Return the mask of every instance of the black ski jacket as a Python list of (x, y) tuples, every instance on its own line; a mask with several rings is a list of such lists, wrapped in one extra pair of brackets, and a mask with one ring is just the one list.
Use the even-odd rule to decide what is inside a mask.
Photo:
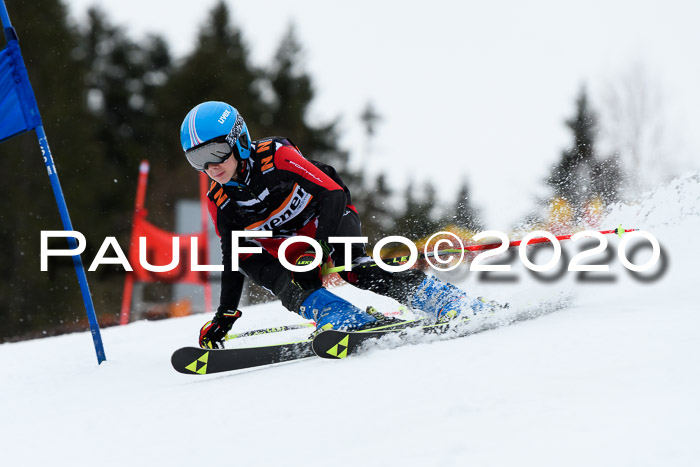
[[(208, 194), (208, 208), (221, 242), (224, 270), (222, 274), (220, 304), (234, 311), (239, 305), (244, 279), (242, 272), (231, 271), (231, 231), (264, 230), (273, 231), (273, 239), (252, 238), (242, 240), (240, 246), (261, 246), (276, 257), (276, 248), (284, 239), (299, 233), (324, 241), (334, 234), (347, 207), (356, 211), (352, 205), (350, 193), (333, 167), (322, 163), (305, 159), (297, 148), (288, 138), (272, 137), (253, 142), (250, 158), (239, 162), (236, 177), (224, 185), (212, 181)], [(254, 261), (254, 254), (239, 254), (239, 268), (245, 270), (245, 261)]]

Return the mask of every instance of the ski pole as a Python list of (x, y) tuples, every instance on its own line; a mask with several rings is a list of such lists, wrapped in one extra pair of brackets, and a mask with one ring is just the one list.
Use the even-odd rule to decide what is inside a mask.
[(247, 331), (235, 334), (231, 334), (227, 335), (225, 339), (228, 340), (240, 338), (245, 337), (254, 336), (286, 331), (291, 330), (301, 329), (309, 327), (315, 327), (315, 323), (301, 323), (297, 324), (287, 325)]
[[(269, 334), (272, 333), (306, 328), (310, 327), (315, 328), (317, 323), (311, 322), (309, 323), (303, 323), (273, 327), (248, 331), (235, 334), (228, 334), (225, 339), (229, 340), (246, 337)], [(382, 313), (386, 316), (403, 315), (409, 310), (404, 305), (400, 305), (396, 311), (387, 313)]]
[[(486, 244), (471, 245), (463, 248), (449, 249), (418, 254), (419, 260), (430, 257), (454, 254), (458, 254), (464, 251), (483, 251), (493, 249), (500, 247), (503, 243), (490, 243)], [(636, 231), (639, 229), (624, 229), (621, 224), (617, 228), (609, 230), (602, 230), (597, 232), (605, 235), (612, 234), (616, 234), (621, 237), (624, 233)], [(401, 263), (408, 261), (409, 256), (407, 255), (383, 259), (386, 264)], [(325, 275), (345, 271), (345, 266), (339, 266), (327, 268), (324, 266), (322, 273)], [(530, 240), (527, 244), (538, 244), (551, 242), (549, 238), (539, 237)], [(373, 262), (366, 262), (368, 263), (353, 264), (352, 268), (371, 266), (377, 263)], [(554, 237), (558, 240), (569, 240), (575, 234), (569, 234)], [(520, 240), (509, 242), (508, 248), (517, 247), (523, 242)]]
[[(419, 259), (450, 254), (457, 254), (461, 252), (461, 249), (445, 249), (437, 252), (419, 253)], [(382, 261), (389, 265), (407, 262), (410, 257), (407, 255), (388, 258), (384, 258)], [(327, 267), (325, 264), (322, 270), (322, 275), (326, 275), (334, 273), (341, 272), (345, 270), (344, 266)], [(377, 264), (374, 262), (364, 262), (366, 263), (353, 264), (352, 268), (361, 267), (369, 267)], [(499, 246), (499, 244), (494, 244), (493, 248)], [(464, 249), (467, 250), (469, 246)]]
[[(492, 249), (499, 247), (501, 243), (493, 243), (489, 244), (474, 245), (465, 247), (465, 250), (470, 251), (480, 251)], [(636, 231), (639, 229), (625, 229), (620, 225), (616, 229), (596, 231), (599, 233), (605, 235), (612, 234), (616, 234), (621, 237), (624, 233)], [(539, 237), (530, 240), (527, 244), (551, 243), (550, 239), (543, 237)], [(566, 234), (568, 235), (554, 236), (558, 240), (569, 240), (575, 234)], [(520, 240), (509, 242), (509, 248), (518, 246), (523, 242)], [(455, 252), (461, 252), (458, 248)], [(437, 253), (442, 254), (442, 251)]]

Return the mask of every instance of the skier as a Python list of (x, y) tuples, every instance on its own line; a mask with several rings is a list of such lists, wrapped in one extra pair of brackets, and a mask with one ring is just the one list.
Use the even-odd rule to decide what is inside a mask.
[[(366, 328), (383, 323), (383, 316), (370, 307), (365, 312), (322, 286), (321, 265), (308, 272), (291, 272), (279, 262), (279, 246), (288, 237), (302, 235), (315, 239), (322, 247), (322, 265), (329, 259), (337, 264), (345, 264), (345, 245), (328, 243), (330, 236), (361, 236), (360, 220), (348, 190), (332, 166), (305, 159), (289, 138), (271, 137), (252, 142), (243, 118), (234, 107), (223, 102), (208, 101), (197, 105), (185, 117), (180, 130), (181, 143), (187, 159), (196, 170), (205, 172), (213, 181), (208, 194), (208, 207), (222, 246), (224, 271), (221, 276), (220, 304), (214, 318), (200, 329), (199, 343), (202, 348), (222, 348), (225, 337), (242, 313), (238, 308), (245, 276), (271, 291), (287, 309), (317, 323), (317, 330)], [(421, 310), (440, 320), (452, 319), (465, 311), (478, 312), (485, 306), (483, 302), (469, 297), (458, 288), (417, 270), (392, 273), (375, 266), (365, 251), (365, 245), (357, 243), (351, 246), (353, 270), (339, 273), (344, 280), (357, 287), (390, 297), (411, 308)], [(272, 231), (271, 238), (243, 238), (239, 247), (262, 246), (263, 252), (238, 254), (238, 272), (231, 268), (231, 231)], [(310, 244), (299, 242), (287, 248), (285, 258), (292, 265), (308, 265), (316, 256)]]

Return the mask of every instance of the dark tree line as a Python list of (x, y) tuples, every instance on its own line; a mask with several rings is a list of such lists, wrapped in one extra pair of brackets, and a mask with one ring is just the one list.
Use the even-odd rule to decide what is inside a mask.
[(596, 203), (600, 206), (605, 206), (618, 200), (624, 179), (617, 154), (606, 156), (599, 153), (596, 144), (598, 137), (598, 117), (591, 105), (586, 90), (582, 89), (577, 98), (575, 114), (565, 122), (573, 137), (573, 143), (562, 152), (559, 162), (553, 166), (546, 181), (551, 188), (555, 199), (564, 202), (571, 210), (571, 223), (577, 224), (582, 222), (591, 203)]
[[(450, 225), (473, 233), (484, 228), (479, 214), (470, 201), (470, 189), (465, 180), (458, 189), (451, 205), (439, 206), (433, 181), (412, 182), (397, 193), (390, 174), (371, 175), (348, 167), (348, 151), (339, 146), (339, 118), (312, 126), (305, 115), (315, 95), (311, 76), (303, 69), (302, 47), (292, 26), (286, 31), (271, 62), (263, 66), (252, 65), (244, 36), (229, 8), (222, 2), (216, 4), (199, 30), (194, 49), (185, 57), (174, 59), (165, 38), (153, 34), (138, 43), (99, 9), (90, 9), (84, 24), (71, 23), (61, 0), (45, 0), (39, 9), (31, 2), (13, 2), (10, 8), (75, 228), (85, 234), (88, 243), (84, 261), (88, 265), (106, 236), (115, 236), (124, 249), (128, 247), (139, 162), (145, 158), (152, 163), (146, 204), (151, 222), (172, 230), (175, 203), (181, 198), (196, 198), (198, 183), (189, 165), (184, 160), (179, 142), (179, 126), (185, 114), (197, 103), (207, 100), (224, 100), (236, 106), (244, 115), (254, 139), (272, 135), (290, 136), (308, 158), (333, 164), (350, 187), (371, 246), (383, 236), (401, 234), (416, 241)], [(60, 219), (34, 134), (29, 133), (0, 144), (0, 341), (86, 328), (84, 309), (70, 258), (51, 258), (49, 272), (40, 272), (40, 231), (61, 229)], [(546, 181), (556, 198), (570, 205), (575, 222), (585, 214), (587, 203), (597, 198), (605, 205), (617, 199), (623, 176), (616, 156), (602, 156), (596, 151), (597, 119), (584, 90), (577, 99), (575, 115), (566, 122), (575, 140), (562, 154)], [(88, 278), (101, 325), (116, 323), (124, 278), (123, 269), (103, 265)], [(376, 134), (381, 118), (370, 102), (362, 115), (368, 141)], [(156, 299), (169, 301), (168, 287)], [(52, 247), (65, 249), (65, 244), (57, 241)]]
[[(332, 163), (350, 184), (370, 241), (398, 232), (415, 239), (448, 222), (472, 226), (477, 216), (468, 203), (468, 188), (464, 185), (452, 219), (437, 219), (434, 188), (430, 185), (406, 189), (406, 210), (395, 212), (396, 198), (384, 174), (370, 181), (365, 174), (348, 170), (348, 151), (339, 147), (338, 119), (310, 126), (305, 114), (314, 97), (313, 84), (300, 59), (302, 49), (292, 25), (284, 35), (271, 62), (263, 67), (252, 65), (242, 29), (237, 26), (231, 10), (222, 2), (216, 4), (199, 30), (194, 49), (185, 57), (175, 60), (165, 39), (155, 34), (137, 42), (99, 9), (89, 9), (86, 22), (77, 24), (69, 20), (66, 7), (60, 0), (45, 0), (39, 9), (32, 2), (20, 1), (9, 5), (75, 229), (86, 235), (88, 248), (83, 256), (87, 268), (106, 236), (115, 236), (125, 250), (128, 244), (139, 162), (145, 158), (152, 163), (146, 204), (151, 222), (172, 230), (175, 203), (180, 198), (196, 198), (197, 178), (184, 160), (179, 142), (179, 126), (187, 111), (203, 100), (224, 100), (239, 108), (255, 138), (273, 135), (290, 136), (308, 158)], [(0, 341), (86, 328), (84, 309), (70, 258), (51, 258), (48, 272), (40, 272), (39, 237), (41, 231), (62, 229), (60, 219), (33, 132), (0, 144)], [(120, 267), (103, 266), (87, 275), (101, 325), (116, 322), (124, 277)], [(58, 240), (52, 248), (66, 248)], [(165, 288), (161, 300), (169, 300)]]

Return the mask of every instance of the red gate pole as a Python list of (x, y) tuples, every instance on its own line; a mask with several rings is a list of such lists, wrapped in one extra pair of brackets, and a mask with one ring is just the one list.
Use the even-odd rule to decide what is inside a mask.
[[(136, 223), (138, 218), (145, 215), (144, 209), (145, 197), (148, 175), (150, 166), (148, 160), (142, 160), (139, 167), (139, 177), (138, 181), (134, 214), (132, 224), (132, 232), (130, 244), (130, 251), (137, 246), (137, 242), (134, 236)], [(134, 276), (134, 272), (126, 272), (122, 303), (120, 317), (120, 325), (128, 324), (130, 317), (131, 306), (133, 290)]]
[[(200, 173), (200, 194), (201, 216), (201, 221), (203, 236), (204, 264), (209, 264), (208, 231), (209, 220), (208, 207), (207, 208), (208, 200), (207, 194), (208, 190), (209, 180), (205, 173)], [(212, 304), (211, 285), (209, 279), (209, 275), (207, 271), (203, 271), (204, 285), (205, 314), (212, 311)]]

